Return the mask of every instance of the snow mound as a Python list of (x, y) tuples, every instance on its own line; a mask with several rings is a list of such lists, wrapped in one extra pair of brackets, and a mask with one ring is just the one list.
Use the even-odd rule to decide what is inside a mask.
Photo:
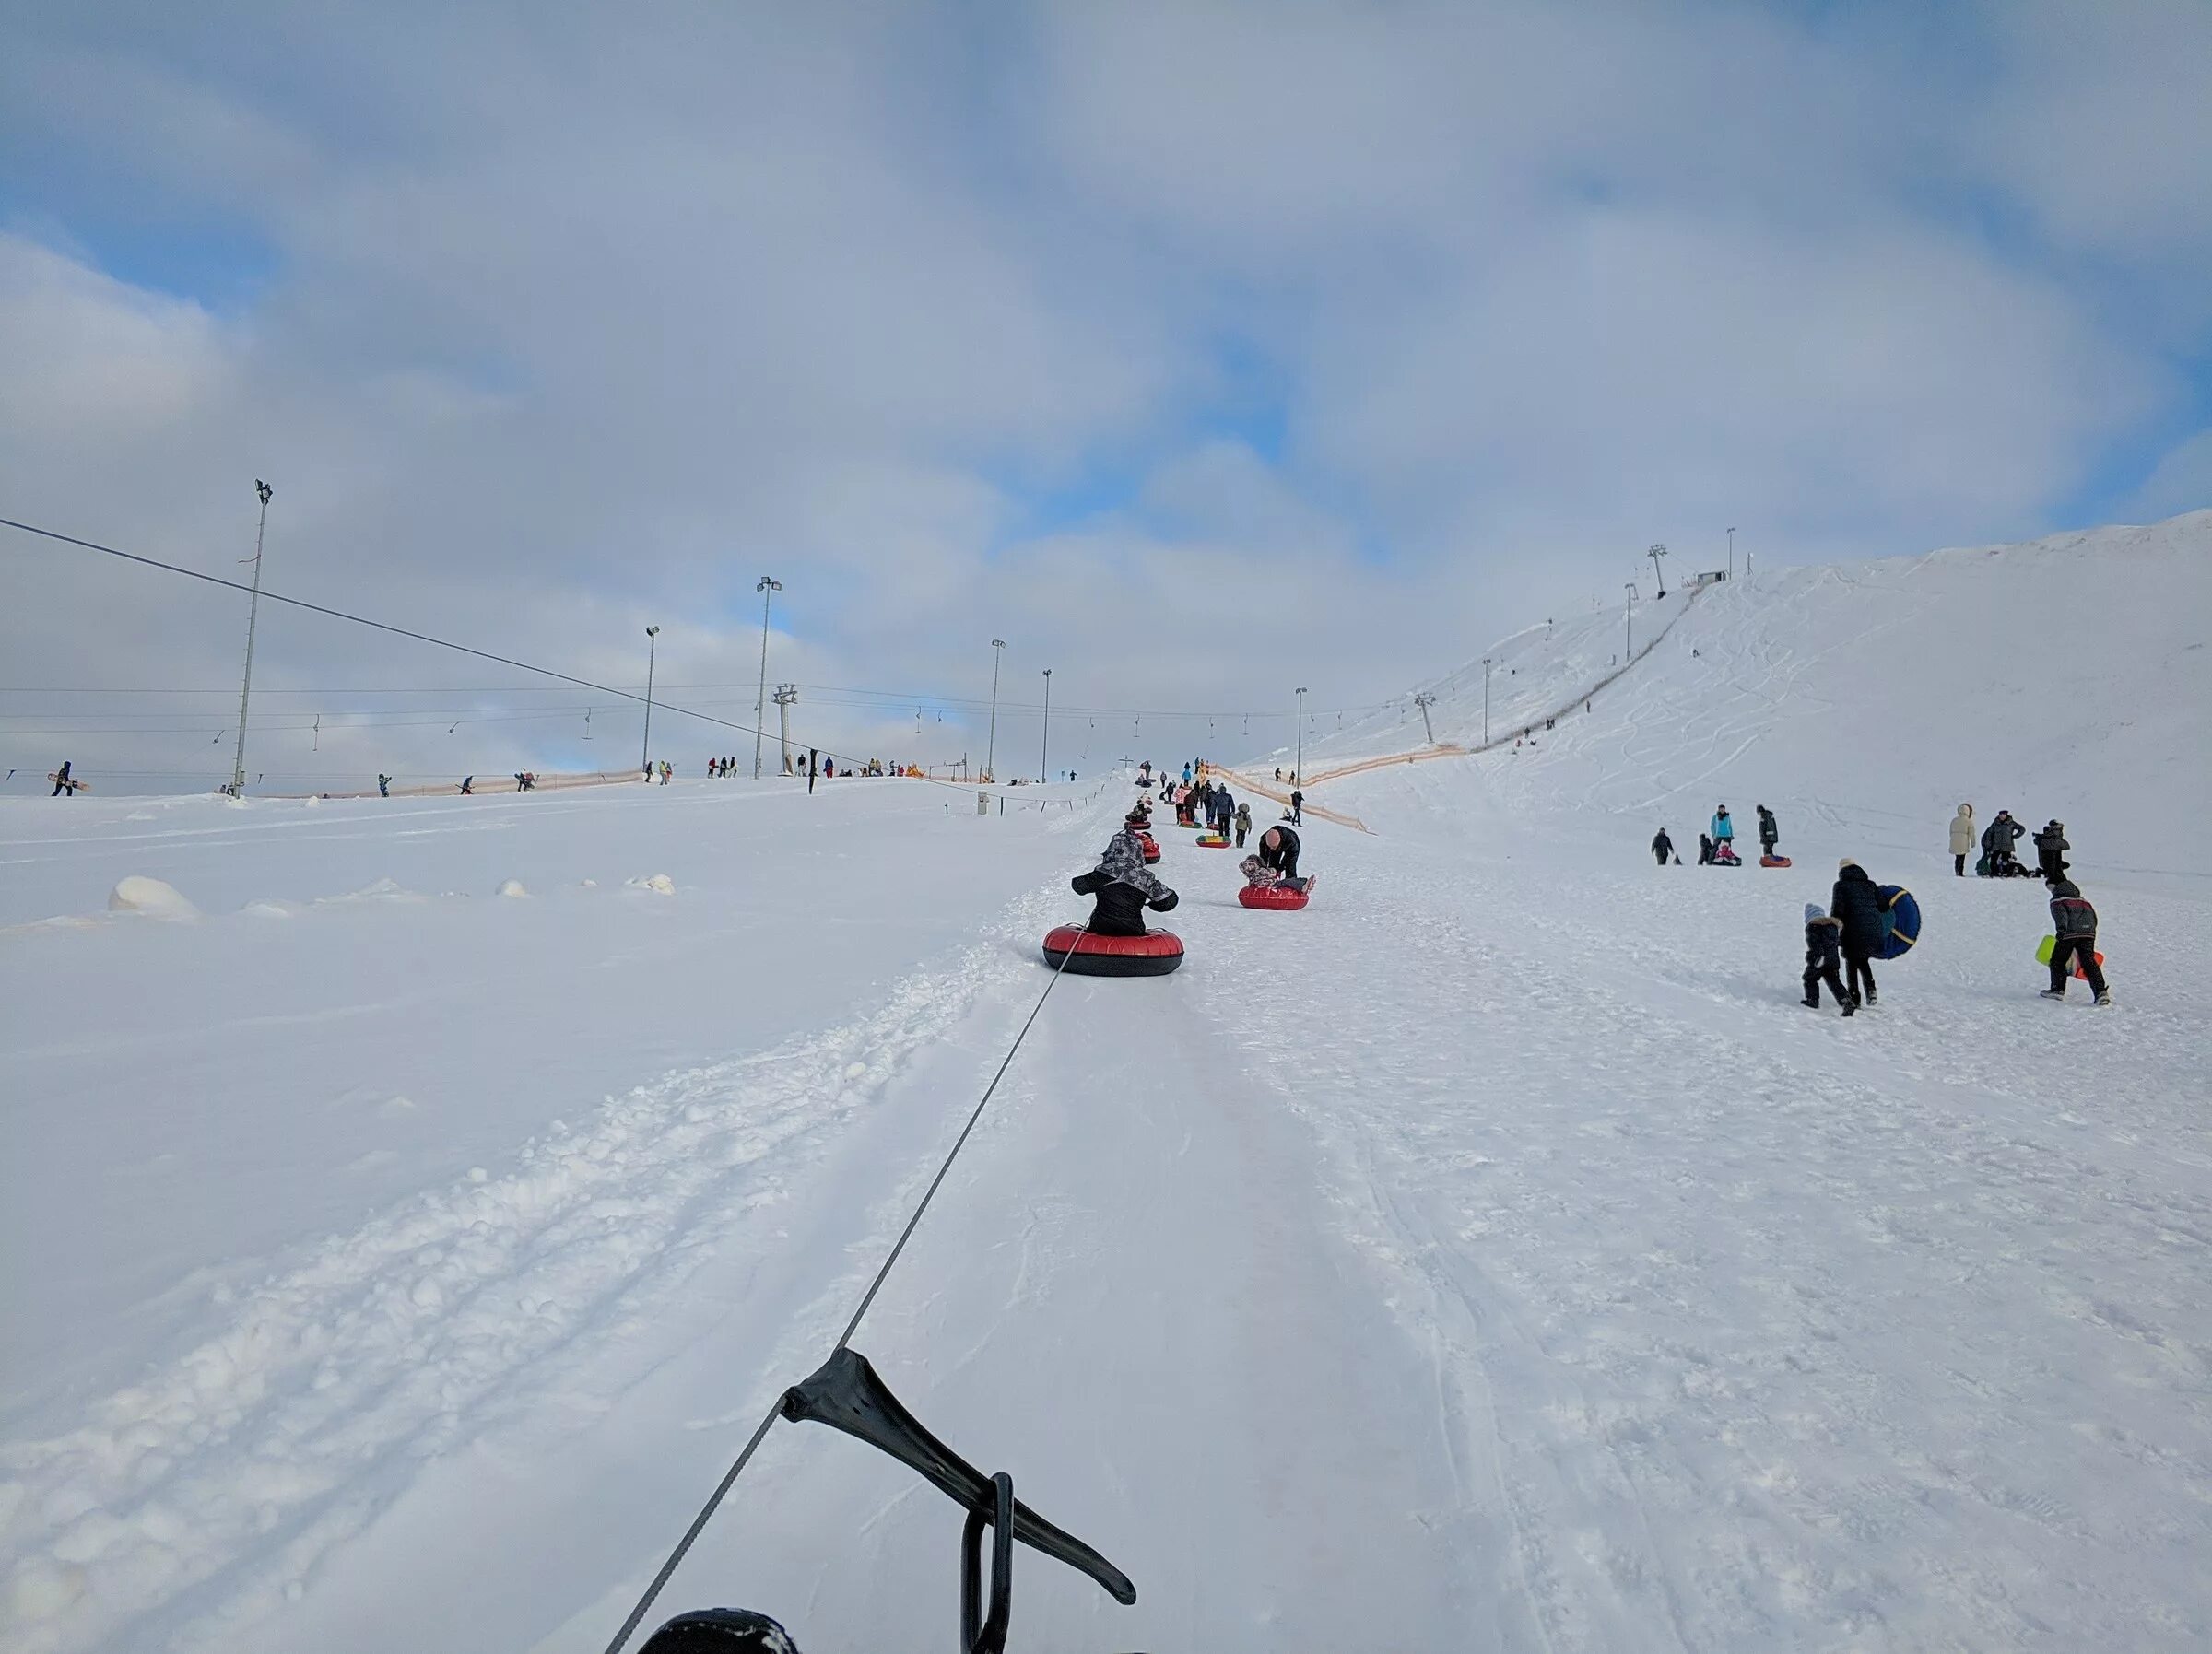
[(335, 902), (371, 902), (374, 901), (419, 902), (425, 898), (388, 877), (381, 877), (347, 895), (324, 899)]
[(521, 881), (511, 878), (504, 881), (498, 886), (497, 893), (500, 897), (518, 898), (528, 897), (530, 893)]
[(676, 887), (673, 879), (665, 873), (626, 880), (630, 887), (646, 890), (662, 895), (674, 895)]
[(116, 913), (138, 913), (167, 920), (192, 920), (199, 917), (199, 910), (171, 886), (156, 878), (136, 874), (124, 876), (112, 889), (108, 899), (108, 910)]

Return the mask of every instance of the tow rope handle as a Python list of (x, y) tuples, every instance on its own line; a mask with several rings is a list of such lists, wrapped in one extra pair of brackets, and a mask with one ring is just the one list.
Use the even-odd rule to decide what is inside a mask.
[[(1129, 1578), (1102, 1554), (1014, 1499), (1011, 1478), (1003, 1472), (987, 1477), (928, 1431), (894, 1394), (863, 1355), (842, 1345), (814, 1374), (784, 1393), (780, 1411), (788, 1421), (821, 1423), (868, 1444), (905, 1465), (947, 1495), (967, 1513), (962, 1540), (962, 1654), (1002, 1654), (1007, 1631), (1014, 1543), (1019, 1542), (1087, 1575), (1123, 1605), (1134, 1605), (1137, 1592)], [(984, 1525), (993, 1528), (993, 1566), (987, 1612), (982, 1603), (981, 1542)]]

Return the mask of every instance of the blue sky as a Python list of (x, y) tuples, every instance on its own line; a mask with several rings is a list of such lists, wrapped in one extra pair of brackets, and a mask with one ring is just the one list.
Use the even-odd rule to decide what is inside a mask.
[[(1613, 592), (1645, 544), (1716, 545), (1730, 522), (1770, 560), (1890, 555), (2183, 510), (2212, 493), (2212, 9), (2190, 0), (1908, 6), (1254, 4), (594, 9), (407, 6), (361, 17), (242, 5), (211, 15), (57, 3), (18, 9), (0, 72), (0, 341), (18, 368), (0, 390), (0, 494), (15, 513), (218, 564), (236, 545), (241, 478), (276, 477), (287, 578), (317, 594), (622, 673), (651, 619), (695, 680), (747, 681), (757, 666), (756, 572), (785, 578), (774, 675), (968, 695), (1003, 634), (1095, 705), (1136, 681), (1152, 705), (1247, 705), (1263, 687), (1324, 675), (1347, 705), (1456, 664), (1471, 629)], [(180, 682), (228, 672), (229, 628), (165, 626), (165, 594), (33, 563), (34, 613), (92, 607), (120, 635), (113, 661), (53, 650), (35, 623), (6, 641), (94, 678), (158, 661)], [(268, 671), (297, 685), (429, 670), (371, 641), (278, 631)]]

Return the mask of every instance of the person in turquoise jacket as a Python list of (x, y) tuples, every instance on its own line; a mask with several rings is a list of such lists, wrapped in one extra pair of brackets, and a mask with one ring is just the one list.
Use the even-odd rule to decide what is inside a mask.
[(1717, 844), (1732, 844), (1735, 834), (1728, 809), (1724, 806), (1719, 806), (1712, 821), (1710, 831)]

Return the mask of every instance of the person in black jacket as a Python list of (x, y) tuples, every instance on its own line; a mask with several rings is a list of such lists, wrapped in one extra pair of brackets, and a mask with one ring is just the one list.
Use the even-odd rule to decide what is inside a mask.
[(1871, 956), (1883, 947), (1884, 934), (1879, 890), (1857, 862), (1846, 857), (1840, 863), (1840, 873), (1832, 890), (1829, 911), (1841, 925), (1841, 946), (1853, 1004), (1874, 1005), (1877, 1002), (1876, 985), (1870, 968)]
[(1651, 844), (1651, 848), (1658, 864), (1664, 868), (1675, 852), (1671, 839), (1664, 827), (1658, 831)]
[(1983, 849), (1987, 858), (1991, 876), (2012, 876), (2019, 871), (2017, 864), (2017, 846), (2018, 839), (2026, 834), (2026, 828), (2006, 810), (2001, 810), (1983, 836)]
[(1180, 897), (1146, 867), (1142, 844), (1138, 838), (1140, 814), (1133, 810), (1102, 854), (1098, 867), (1070, 882), (1075, 894), (1094, 897), (1094, 910), (1087, 927), (1095, 934), (1138, 937), (1147, 933), (1143, 917), (1146, 909), (1165, 912), (1174, 909)]
[(1775, 815), (1767, 806), (1759, 804), (1756, 807), (1759, 839), (1763, 856), (1771, 857), (1774, 855), (1778, 842), (1778, 827)]
[(2054, 818), (2035, 834), (2032, 840), (2038, 854), (2039, 874), (2046, 880), (2065, 877), (2068, 865), (2064, 858), (2070, 846), (2065, 836), (2063, 824)]
[(1299, 878), (1298, 864), (1301, 846), (1298, 833), (1288, 824), (1277, 824), (1263, 832), (1258, 843), (1258, 860), (1262, 868), (1274, 874), (1279, 880), (1295, 881)]
[(1291, 819), (1294, 823), (1302, 823), (1302, 807), (1304, 797), (1302, 792), (1294, 786), (1289, 798)]
[(1808, 1008), (1819, 1008), (1819, 985), (1825, 981), (1847, 1018), (1858, 1008), (1839, 974), (1839, 966), (1842, 931), (1841, 921), (1827, 916), (1816, 903), (1805, 905), (1806, 962), (1803, 977), (1804, 1003)]
[(2041, 996), (2056, 1001), (2065, 999), (2071, 968), (2077, 960), (2092, 991), (2096, 1005), (2108, 1006), (2112, 1003), (2095, 950), (2099, 917), (2091, 904), (2083, 897), (2078, 887), (2061, 874), (2052, 874), (2046, 880), (2056, 942), (2050, 962), (2051, 984)]

